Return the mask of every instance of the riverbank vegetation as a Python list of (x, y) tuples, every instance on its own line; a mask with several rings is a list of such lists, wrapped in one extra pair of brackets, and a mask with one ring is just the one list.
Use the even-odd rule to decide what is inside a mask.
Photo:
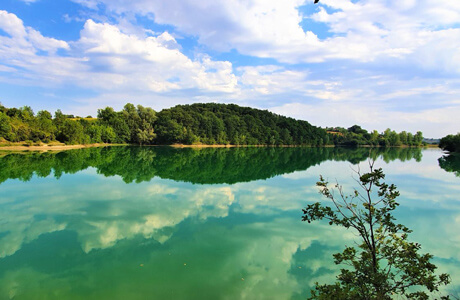
[(30, 145), (44, 143), (62, 142), (68, 145), (104, 143), (151, 145), (185, 144), (226, 145), (269, 145), (320, 146), (328, 145), (349, 146), (369, 145), (374, 146), (421, 146), (424, 137), (420, 131), (415, 134), (405, 132), (397, 133), (389, 128), (380, 134), (376, 130), (369, 132), (356, 124), (348, 129), (337, 127), (324, 129), (312, 125), (308, 122), (283, 116), (262, 110), (230, 104), (207, 103), (203, 104), (180, 105), (157, 112), (150, 108), (127, 103), (121, 111), (116, 111), (110, 107), (99, 109), (96, 118), (90, 116), (84, 117), (63, 114), (61, 110), (57, 110), (53, 116), (49, 111), (42, 110), (35, 114), (31, 107), (9, 108), (0, 105), (0, 143), (20, 142)]
[(459, 133), (455, 135), (446, 135), (448, 136), (442, 138), (440, 141), (439, 147), (446, 151), (460, 153), (460, 133)]

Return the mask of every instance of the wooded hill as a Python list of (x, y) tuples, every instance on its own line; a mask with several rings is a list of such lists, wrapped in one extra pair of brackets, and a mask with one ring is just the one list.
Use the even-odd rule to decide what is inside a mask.
[(207, 144), (264, 145), (324, 145), (327, 141), (327, 134), (325, 130), (314, 126), (307, 122), (278, 115), (265, 110), (260, 110), (247, 107), (242, 107), (232, 104), (227, 105), (223, 104), (208, 103), (204, 104), (180, 105), (159, 112), (155, 128), (157, 133), (157, 141), (161, 144), (182, 143), (186, 144), (201, 143)]
[(64, 114), (58, 109), (53, 118), (50, 112), (43, 110), (35, 114), (28, 105), (21, 108), (6, 108), (0, 104), (0, 138), (10, 142), (20, 142), (33, 143), (58, 141), (68, 144), (109, 143), (150, 144), (222, 144), (245, 145), (300, 145), (309, 146), (336, 145), (378, 145), (385, 146), (414, 145), (421, 145), (423, 137), (421, 131), (414, 135), (404, 131), (399, 134), (389, 129), (380, 134), (376, 131), (369, 133), (357, 125), (347, 128), (331, 128), (327, 130), (312, 125), (308, 122), (275, 114), (268, 111), (235, 105), (210, 103), (202, 104), (180, 105), (158, 112), (140, 105), (127, 104), (118, 112), (110, 107), (98, 110), (97, 118), (88, 117), (84, 118)]

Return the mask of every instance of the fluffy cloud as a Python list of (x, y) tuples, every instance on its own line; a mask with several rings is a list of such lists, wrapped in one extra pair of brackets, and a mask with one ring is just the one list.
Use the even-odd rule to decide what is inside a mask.
[[(112, 25), (104, 23), (97, 23), (91, 20), (86, 21), (79, 40), (69, 43), (51, 38), (44, 37), (38, 31), (24, 26), (22, 21), (14, 15), (0, 10), (0, 29), (4, 30), (10, 36), (0, 36), (0, 56), (4, 71), (14, 70), (13, 74), (25, 81), (41, 82), (45, 85), (52, 85), (56, 83), (76, 83), (83, 87), (101, 90), (141, 90), (161, 93), (175, 90), (190, 89), (196, 89), (205, 92), (218, 92), (227, 93), (235, 90), (237, 84), (236, 77), (232, 74), (232, 63), (221, 61), (213, 61), (210, 57), (202, 55), (195, 60), (190, 59), (180, 51), (180, 47), (174, 38), (167, 31), (155, 37), (140, 37), (123, 33), (120, 29)], [(67, 56), (56, 55), (58, 48), (67, 51)], [(48, 54), (43, 55), (40, 51), (44, 51)]]
[(29, 27), (25, 27), (22, 21), (15, 15), (4, 11), (0, 11), (0, 29), (7, 33), (10, 36), (0, 36), (0, 57), (3, 62), (10, 60), (19, 59), (25, 56), (33, 57), (39, 51), (45, 51), (53, 55), (58, 49), (69, 49), (69, 46), (66, 42), (57, 40), (53, 38), (48, 38), (43, 36), (37, 31)]
[[(453, 1), (437, 3), (425, 0), (417, 2), (410, 0), (393, 3), (385, 0), (369, 1), (322, 0), (315, 13), (308, 15), (303, 14), (299, 8), (305, 5), (313, 5), (312, 1), (294, 0), (280, 2), (275, 0), (265, 1), (260, 0), (244, 1), (240, 0), (230, 1), (202, 1), (198, 3), (190, 0), (156, 1), (138, 0), (134, 1), (120, 0), (116, 1), (100, 0), (74, 0), (80, 3), (94, 8), (101, 2), (107, 9), (118, 14), (132, 12), (150, 17), (158, 23), (174, 25), (180, 32), (198, 37), (200, 42), (220, 51), (225, 50), (236, 49), (241, 53), (254, 56), (274, 58), (282, 62), (294, 63), (305, 62), (318, 62), (334, 59), (346, 59), (364, 62), (372, 61), (380, 57), (395, 58), (405, 58), (410, 57), (415, 61), (436, 69), (446, 66), (451, 70), (457, 72), (460, 64), (460, 58), (454, 57), (453, 61), (458, 68), (452, 67), (452, 51), (458, 53), (459, 35), (456, 31), (447, 27), (457, 24), (460, 17), (460, 6)], [(326, 25), (332, 37), (320, 39), (312, 29), (302, 27), (301, 22), (305, 19)], [(435, 55), (430, 55), (427, 62), (422, 53), (433, 46), (440, 51)], [(441, 60), (441, 66), (435, 62)]]
[(282, 67), (266, 65), (268, 66), (250, 67), (241, 67), (237, 69), (241, 74), (239, 80), (245, 88), (263, 95), (278, 94), (286, 92), (288, 90), (301, 90), (305, 91), (306, 82), (308, 74), (307, 72), (288, 70)]
[(198, 36), (200, 42), (220, 51), (225, 51), (234, 48), (245, 54), (264, 57), (275, 57), (283, 61), (290, 60), (285, 54), (292, 54), (292, 49), (298, 49), (305, 46), (312, 48), (321, 47), (319, 40), (311, 31), (305, 32), (298, 24), (303, 20), (297, 9), (305, 0), (292, 0), (281, 2), (272, 0), (268, 1), (257, 0), (253, 1), (213, 1), (207, 0), (198, 2), (189, 0), (157, 1), (147, 1), (143, 0), (135, 1), (108, 1), (102, 0), (84, 1), (74, 0), (77, 2), (92, 7), (96, 7), (98, 3), (102, 3), (110, 10), (118, 14), (133, 12), (153, 18), (157, 23), (174, 25), (181, 32), (191, 35)]
[[(324, 4), (336, 11), (330, 14), (323, 8), (318, 12), (309, 17), (316, 21), (325, 23), (330, 27), (330, 31), (343, 37), (333, 37), (324, 41), (334, 48), (340, 48), (336, 57), (353, 58), (353, 52), (359, 52), (355, 59), (367, 61), (374, 60), (379, 57), (387, 57), (404, 58), (423, 68), (458, 72), (460, 61), (458, 54), (453, 56), (452, 52), (458, 53), (458, 46), (460, 42), (458, 30), (449, 28), (457, 24), (460, 13), (460, 6), (456, 3), (447, 2), (441, 3), (435, 3), (431, 1), (400, 1), (393, 3), (382, 0), (369, 2), (361, 1), (353, 3), (347, 1), (325, 0)], [(430, 54), (429, 49), (434, 49)]]
[(232, 65), (228, 62), (215, 62), (205, 55), (198, 60), (193, 61), (180, 52), (180, 47), (175, 40), (167, 31), (156, 37), (139, 38), (133, 35), (126, 35), (113, 25), (96, 23), (88, 19), (81, 33), (81, 39), (74, 45), (82, 49), (87, 59), (87, 65), (91, 67), (95, 73), (116, 75), (117, 86), (129, 89), (136, 88), (158, 92), (164, 92), (179, 89), (190, 89), (195, 88), (206, 91), (232, 92), (236, 86), (236, 79), (232, 72)]

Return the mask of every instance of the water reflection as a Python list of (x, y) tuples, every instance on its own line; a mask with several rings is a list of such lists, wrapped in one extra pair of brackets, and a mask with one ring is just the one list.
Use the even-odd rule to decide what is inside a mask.
[(387, 162), (398, 159), (404, 161), (414, 159), (419, 162), (422, 157), (421, 148), (359, 148), (355, 149), (339, 148), (232, 148), (178, 149), (167, 147), (109, 147), (105, 148), (92, 148), (73, 150), (57, 153), (10, 154), (0, 158), (0, 183), (8, 179), (30, 180), (34, 174), (40, 177), (47, 177), (54, 173), (54, 177), (59, 178), (64, 174), (72, 174), (90, 167), (95, 167), (99, 173), (108, 176), (120, 175), (126, 183), (149, 181), (153, 178), (157, 177), (201, 184), (219, 184), (224, 183), (231, 184), (269, 178), (279, 175), (307, 169), (324, 161), (346, 161), (356, 164), (371, 157), (375, 158), (380, 157)]
[(460, 177), (460, 155), (457, 153), (453, 153), (448, 155), (444, 155), (438, 160), (439, 162), (439, 166), (443, 169), (448, 172), (452, 172), (458, 177)]
[[(14, 295), (18, 298), (32, 299), (37, 293), (49, 299), (67, 298), (84, 293), (87, 299), (144, 299), (146, 294), (153, 298), (170, 299), (289, 299), (294, 292), (301, 295), (311, 278), (298, 281), (289, 271), (292, 267), (291, 257), (300, 249), (306, 249), (316, 239), (323, 237), (334, 241), (335, 248), (340, 246), (342, 234), (325, 226), (318, 226), (308, 235), (298, 217), (299, 204), (310, 191), (302, 191), (302, 186), (286, 191), (281, 188), (290, 180), (281, 178), (257, 183), (244, 183), (230, 186), (220, 185), (198, 185), (156, 179), (135, 185), (122, 184), (121, 178), (97, 176), (92, 171), (73, 175), (63, 175), (60, 180), (40, 179), (21, 184), (21, 190), (17, 190), (16, 182), (7, 182), (2, 186), (6, 194), (15, 194), (9, 199), (2, 199), (1, 219), (7, 222), (1, 226), (1, 232), (6, 232), (0, 243), (4, 257), (0, 261), (1, 295)], [(269, 203), (264, 200), (277, 198), (279, 202)], [(295, 201), (288, 205), (289, 197)]]
[[(0, 216), (0, 299), (35, 299), (37, 294), (47, 299), (305, 299), (313, 282), (333, 280), (337, 268), (332, 262), (332, 255), (354, 240), (353, 233), (321, 223), (307, 225), (300, 222), (301, 210), (309, 201), (317, 201), (319, 197), (315, 185), (319, 174), (339, 180), (347, 187), (356, 184), (351, 177), (350, 163), (365, 161), (369, 154), (369, 149), (354, 151), (343, 149), (183, 149), (119, 147), (103, 149), (86, 149), (53, 154), (8, 155), (1, 159)], [(451, 289), (458, 292), (460, 277), (460, 235), (457, 230), (460, 220), (460, 208), (458, 179), (436, 166), (441, 151), (421, 151), (417, 149), (391, 149), (399, 151), (383, 151), (379, 149), (370, 154), (379, 156), (377, 164), (384, 167), (389, 181), (397, 184), (402, 196), (398, 219), (414, 231), (414, 239), (423, 245), (423, 250), (434, 254), (442, 272), (450, 272), (455, 283)], [(239, 172), (235, 164), (244, 169)]]

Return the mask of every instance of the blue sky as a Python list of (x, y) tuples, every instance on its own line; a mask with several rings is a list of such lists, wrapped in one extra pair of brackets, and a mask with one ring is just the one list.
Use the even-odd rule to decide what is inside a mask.
[(389, 127), (398, 131), (422, 131), (426, 137), (440, 137), (460, 130), (460, 1), (404, 0), (322, 0), (315, 6), (312, 0), (200, 0), (1, 0), (0, 5), (0, 102), (7, 107), (31, 106), (35, 111), (46, 109), (54, 112), (58, 107), (66, 113), (84, 116), (96, 115), (97, 109), (109, 106), (119, 109), (127, 102), (149, 106), (159, 110), (179, 104), (202, 102), (234, 103), (268, 110), (308, 121), (317, 126), (337, 126), (348, 127), (358, 124), (369, 130), (375, 129), (382, 131)]

